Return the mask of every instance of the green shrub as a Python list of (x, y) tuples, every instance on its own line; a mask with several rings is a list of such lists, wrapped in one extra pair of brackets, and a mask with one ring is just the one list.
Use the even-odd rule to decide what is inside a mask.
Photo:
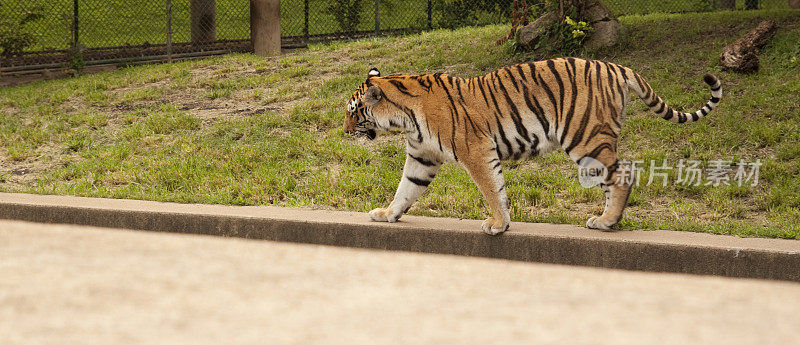
[(356, 31), (359, 21), (361, 13), (364, 7), (363, 5), (364, 1), (362, 0), (340, 0), (336, 1), (333, 1), (325, 8), (335, 19), (343, 32), (352, 32)]
[(513, 0), (436, 0), (433, 5), (433, 9), (438, 19), (438, 27), (451, 29), (466, 26), (481, 25), (508, 21)]
[[(324, 10), (337, 22), (341, 32), (347, 33), (358, 31), (360, 24), (367, 23), (361, 20), (370, 18), (374, 10), (374, 1), (360, 0), (339, 0), (335, 1), (317, 0), (319, 2), (325, 4)], [(385, 15), (395, 9), (395, 0), (378, 0), (380, 8), (381, 15)], [(371, 23), (367, 28), (373, 28), (371, 20), (367, 22)], [(364, 29), (362, 24), (360, 29)]]
[[(539, 57), (554, 56), (578, 56), (585, 52), (583, 44), (594, 30), (586, 21), (572, 19), (579, 18), (577, 10), (574, 6), (565, 9), (565, 17), (563, 21), (555, 21), (541, 27), (542, 33), (532, 48), (532, 54)], [(545, 5), (544, 12), (559, 13), (558, 1), (547, 1)], [(516, 45), (516, 41), (512, 41), (513, 48), (519, 52), (526, 52), (529, 48)]]
[(8, 57), (18, 55), (35, 42), (35, 35), (32, 33), (27, 24), (42, 18), (44, 15), (44, 8), (38, 4), (22, 11), (21, 15), (16, 18), (10, 17), (5, 11), (0, 11), (0, 56)]

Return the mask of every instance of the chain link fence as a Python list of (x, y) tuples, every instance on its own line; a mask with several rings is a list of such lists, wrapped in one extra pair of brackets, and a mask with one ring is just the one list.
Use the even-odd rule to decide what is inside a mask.
[(0, 68), (4, 71), (66, 67), (81, 67), (88, 64), (129, 63), (145, 60), (166, 60), (250, 50), (249, 35), (249, 2), (241, 0), (163, 0), (157, 1), (135, 0), (5, 0), (0, 3)]
[[(139, 61), (168, 60), (251, 50), (250, 37), (250, 2), (245, 0), (3, 0), (0, 4), (0, 73), (50, 68), (79, 68), (85, 65), (134, 63)], [(509, 22), (512, 0), (281, 0), (281, 27), (282, 45), (287, 48), (300, 47), (313, 42), (434, 29)], [(642, 14), (658, 12), (694, 12), (724, 9), (789, 8), (787, 0), (603, 0), (604, 4), (618, 15)], [(546, 0), (528, 0), (532, 7), (543, 7)]]

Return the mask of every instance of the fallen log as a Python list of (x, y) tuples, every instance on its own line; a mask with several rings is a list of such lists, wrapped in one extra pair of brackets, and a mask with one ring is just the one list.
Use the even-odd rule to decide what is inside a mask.
[(759, 60), (757, 55), (759, 51), (774, 34), (777, 29), (776, 24), (772, 21), (762, 21), (758, 26), (734, 42), (725, 46), (720, 57), (720, 62), (724, 70), (731, 70), (742, 73), (754, 72), (759, 69)]

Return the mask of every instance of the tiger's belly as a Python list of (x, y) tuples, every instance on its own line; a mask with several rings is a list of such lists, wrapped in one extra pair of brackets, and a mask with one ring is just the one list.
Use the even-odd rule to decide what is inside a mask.
[(513, 126), (503, 126), (502, 130), (497, 131), (494, 135), (494, 139), (498, 156), (502, 160), (516, 160), (534, 156), (547, 154), (559, 148), (560, 145), (554, 134), (545, 134), (544, 130), (538, 121), (525, 121), (525, 130), (520, 130)]

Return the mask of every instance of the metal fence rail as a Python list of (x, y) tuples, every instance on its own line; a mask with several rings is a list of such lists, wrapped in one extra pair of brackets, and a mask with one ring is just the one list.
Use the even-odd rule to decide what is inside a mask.
[[(251, 50), (249, 21), (250, 9), (248, 0), (3, 0), (0, 4), (0, 73), (37, 69), (67, 67), (77, 68), (88, 64), (127, 63), (146, 60), (167, 60)], [(313, 42), (434, 29), (508, 22), (512, 0), (281, 0), (281, 38), (283, 47), (299, 47)], [(711, 11), (726, 8), (788, 8), (787, 0), (603, 0), (616, 15), (641, 14), (659, 12), (686, 12)], [(534, 6), (541, 6), (545, 0), (528, 0)]]

